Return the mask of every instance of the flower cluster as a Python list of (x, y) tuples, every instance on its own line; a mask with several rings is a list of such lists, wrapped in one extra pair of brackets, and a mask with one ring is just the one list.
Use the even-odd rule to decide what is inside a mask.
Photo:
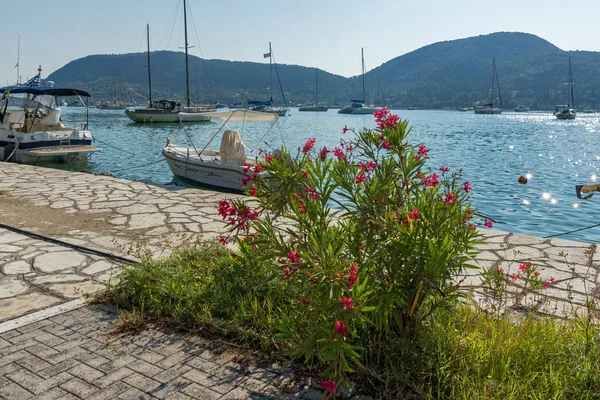
[(247, 233), (249, 232), (251, 221), (257, 219), (260, 215), (258, 211), (252, 211), (248, 206), (239, 207), (227, 200), (221, 200), (218, 205), (217, 210), (222, 219), (226, 220), (237, 228)]
[(378, 128), (383, 130), (388, 129), (392, 129), (398, 125), (400, 121), (399, 115), (391, 115), (389, 108), (384, 108), (373, 113)]
[(315, 138), (309, 138), (306, 142), (302, 150), (303, 153), (305, 154), (309, 152), (312, 148), (313, 147), (316, 140)]

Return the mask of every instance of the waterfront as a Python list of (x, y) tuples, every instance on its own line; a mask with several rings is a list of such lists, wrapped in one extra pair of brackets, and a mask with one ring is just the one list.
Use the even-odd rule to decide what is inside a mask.
[[(489, 215), (497, 221), (493, 228), (539, 236), (546, 236), (584, 227), (593, 224), (600, 215), (596, 200), (586, 201), (576, 199), (575, 184), (593, 183), (599, 173), (600, 151), (596, 145), (600, 121), (596, 114), (580, 114), (575, 121), (557, 121), (551, 113), (506, 113), (495, 116), (482, 116), (454, 111), (398, 110), (398, 114), (413, 126), (411, 141), (425, 143), (430, 150), (430, 168), (435, 169), (444, 164), (454, 170), (463, 167), (465, 177), (474, 185), (473, 202), (481, 212)], [(161, 161), (142, 168), (127, 169), (132, 167), (151, 163), (162, 159), (161, 151), (168, 137), (172, 137), (176, 131), (175, 144), (187, 144), (187, 137), (176, 125), (132, 124), (122, 112), (90, 109), (90, 129), (104, 152), (95, 155), (87, 165), (76, 165), (74, 169), (91, 169), (95, 172), (109, 171), (120, 177), (160, 185), (168, 185), (174, 181), (166, 162)], [(307, 138), (316, 137), (318, 146), (334, 147), (343, 136), (341, 128), (345, 125), (352, 128), (374, 127), (372, 115), (354, 116), (340, 115), (334, 110), (324, 113), (300, 113), (293, 107), (290, 117), (281, 118), (278, 125), (261, 141), (266, 128), (262, 123), (245, 124), (243, 136), (246, 146), (257, 149), (265, 141), (277, 148), (282, 141), (291, 148), (303, 145)], [(191, 124), (184, 127), (197, 147), (203, 148), (215, 127), (211, 124)], [(563, 238), (591, 243), (600, 239), (600, 230), (596, 228), (565, 236)], [(76, 108), (64, 108), (64, 122), (80, 120), (85, 110)], [(528, 174), (533, 175), (528, 184), (522, 185), (517, 182), (518, 176)], [(231, 123), (231, 127), (242, 128), (239, 124)]]

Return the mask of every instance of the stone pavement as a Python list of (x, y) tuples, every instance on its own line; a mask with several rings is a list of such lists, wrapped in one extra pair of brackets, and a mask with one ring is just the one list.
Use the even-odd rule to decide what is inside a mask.
[(138, 335), (117, 336), (111, 333), (116, 315), (113, 309), (105, 306), (90, 305), (0, 334), (0, 400), (50, 399), (170, 399), (232, 400), (245, 399), (319, 399), (324, 395), (314, 378), (297, 378), (289, 369), (275, 363), (257, 361), (256, 356), (233, 346), (181, 332), (163, 332), (156, 329), (148, 329)]

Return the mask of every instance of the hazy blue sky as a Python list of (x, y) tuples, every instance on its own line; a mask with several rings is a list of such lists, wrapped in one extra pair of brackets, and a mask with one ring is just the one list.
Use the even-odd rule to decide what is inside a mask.
[[(566, 50), (600, 50), (600, 42), (597, 18), (600, 14), (600, 1), (565, 2), (556, 0), (522, 0), (516, 1), (470, 0), (375, 0), (187, 0), (192, 16), (188, 16), (188, 43), (196, 46), (190, 53), (207, 58), (265, 62), (263, 57), (271, 40), (277, 62), (317, 67), (344, 76), (358, 75), (360, 71), (360, 48), (364, 46), (366, 67), (370, 70), (390, 59), (431, 43), (500, 31), (517, 31), (535, 34)], [(181, 5), (175, 20), (175, 13), (181, 0), (59, 0), (51, 1), (29, 0), (2, 0), (2, 22), (0, 70), (0, 84), (16, 81), (17, 35), (21, 35), (20, 58), (20, 73), (23, 79), (35, 75), (38, 64), (42, 64), (44, 77), (72, 60), (92, 54), (123, 53), (145, 51), (145, 25), (150, 22), (151, 50), (177, 50), (183, 43), (183, 17)]]

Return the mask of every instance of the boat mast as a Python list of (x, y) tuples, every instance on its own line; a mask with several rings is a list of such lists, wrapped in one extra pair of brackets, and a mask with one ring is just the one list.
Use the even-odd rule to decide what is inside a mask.
[(365, 95), (365, 72), (364, 53), (364, 48), (361, 48), (362, 68), (362, 100), (364, 104), (366, 102)]
[(117, 96), (116, 79), (116, 63), (115, 66), (113, 74), (113, 78), (114, 94), (114, 105), (117, 105)]
[(270, 101), (272, 104), (273, 98), (272, 77), (272, 53), (271, 42), (269, 42), (269, 46), (270, 72)]
[(492, 111), (494, 106), (495, 92), (495, 68), (496, 70), (495, 63), (495, 59), (493, 59), (493, 63), (492, 80), (492, 91), (491, 106)]
[(16, 83), (19, 84), (20, 78), (19, 74), (20, 62), (20, 33), (18, 36), (18, 54), (16, 67), (17, 69), (17, 78)]
[(315, 77), (316, 89), (316, 93), (315, 106), (318, 106), (318, 68), (315, 68)]
[(573, 85), (572, 78), (571, 59), (569, 56), (569, 83), (570, 95), (571, 107), (575, 110), (574, 99)]
[(494, 71), (496, 80), (496, 84), (498, 91), (498, 95), (501, 109), (503, 108), (503, 104), (501, 96), (501, 92), (500, 88), (498, 75), (497, 70), (495, 64), (494, 65)]
[(189, 85), (189, 71), (188, 54), (188, 50), (187, 27), (187, 23), (186, 4), (186, 0), (183, 0), (184, 10), (184, 28), (185, 50), (186, 72), (186, 103), (188, 107), (192, 104), (190, 104)]
[(152, 97), (151, 76), (151, 69), (150, 52), (149, 31), (149, 24), (147, 24), (147, 49), (148, 69), (148, 78), (149, 98), (149, 107), (153, 106), (152, 105)]

